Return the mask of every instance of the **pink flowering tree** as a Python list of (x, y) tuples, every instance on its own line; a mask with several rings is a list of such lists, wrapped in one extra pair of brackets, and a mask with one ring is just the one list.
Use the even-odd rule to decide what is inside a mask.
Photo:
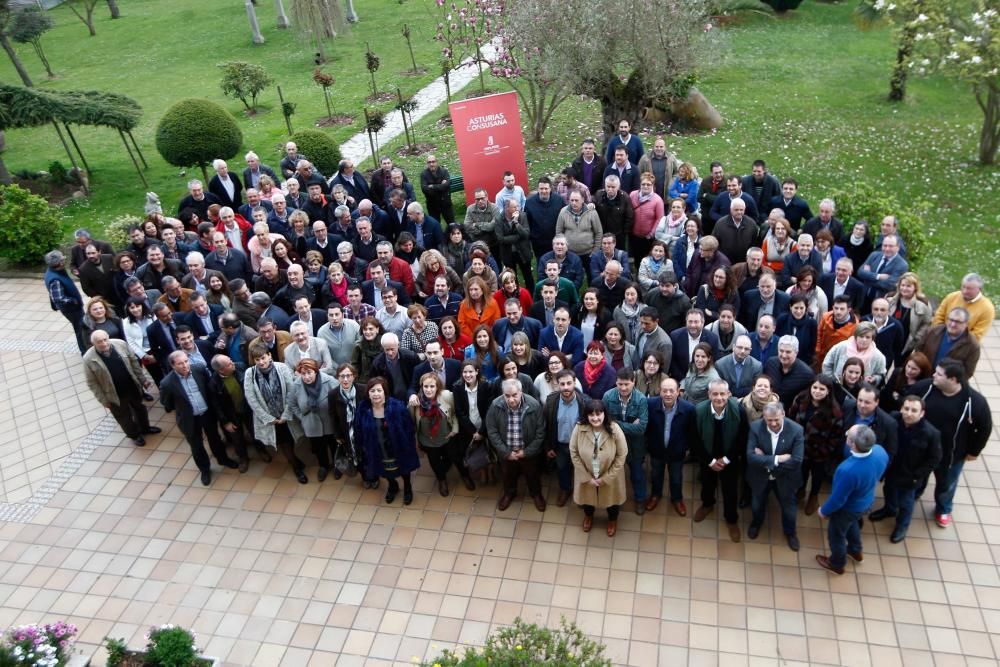
[(905, 60), (908, 70), (921, 75), (940, 73), (971, 84), (976, 101), (984, 116), (979, 141), (979, 162), (984, 165), (995, 165), (1000, 141), (1000, 13), (994, 0), (970, 0), (965, 11), (949, 3), (929, 2), (922, 0), (878, 0), (873, 4), (876, 10), (882, 12), (898, 27), (900, 35), (912, 35), (912, 50)]
[[(595, 98), (601, 103), (603, 129), (607, 139), (613, 135), (620, 119), (626, 119), (636, 126), (646, 108), (655, 100), (669, 103), (687, 98), (698, 65), (709, 63), (711, 42), (716, 31), (710, 30), (709, 15), (713, 4), (708, 0), (564, 0), (546, 8), (541, 1), (522, 0), (508, 10), (511, 16), (520, 11), (517, 19), (505, 22), (502, 47), (521, 68), (510, 68), (521, 77), (535, 76), (530, 67), (536, 67), (538, 85), (548, 92), (546, 86), (564, 86), (568, 92)], [(538, 63), (528, 64), (533, 57), (539, 57)]]
[[(457, 66), (470, 57), (477, 68), (481, 92), (486, 93), (483, 65), (489, 63), (481, 48), (493, 39), (504, 10), (504, 0), (435, 0), (440, 13), (440, 18), (434, 39), (442, 44), (442, 57), (445, 65)], [(447, 83), (448, 75), (447, 68), (444, 73)]]

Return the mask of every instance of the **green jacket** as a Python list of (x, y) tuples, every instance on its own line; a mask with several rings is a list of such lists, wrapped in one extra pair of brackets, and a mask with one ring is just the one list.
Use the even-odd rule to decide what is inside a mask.
[(696, 406), (695, 413), (695, 423), (700, 442), (700, 446), (694, 449), (703, 463), (708, 464), (712, 459), (717, 457), (713, 455), (713, 446), (716, 429), (721, 422), (723, 431), (722, 441), (723, 449), (722, 455), (726, 457), (732, 462), (740, 460), (744, 455), (749, 435), (749, 426), (745, 413), (740, 404), (735, 398), (729, 397), (724, 416), (721, 421), (714, 418), (711, 402), (706, 400)]

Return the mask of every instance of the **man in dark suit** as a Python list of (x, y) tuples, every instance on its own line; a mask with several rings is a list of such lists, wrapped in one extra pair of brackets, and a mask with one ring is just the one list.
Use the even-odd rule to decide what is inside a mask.
[(245, 160), (248, 166), (242, 171), (243, 183), (247, 189), (253, 188), (259, 190), (259, 180), (262, 175), (266, 175), (270, 177), (276, 187), (285, 179), (279, 179), (274, 170), (270, 167), (261, 163), (258, 156), (255, 152), (251, 151), (245, 155)]
[(709, 383), (709, 400), (699, 403), (695, 409), (695, 426), (698, 439), (694, 444), (696, 457), (701, 465), (701, 503), (693, 517), (694, 522), (702, 522), (713, 510), (716, 503), (716, 489), (721, 485), (725, 519), (730, 538), (734, 542), (739, 542), (741, 538), (738, 513), (739, 473), (746, 450), (744, 445), (748, 436), (748, 423), (746, 413), (738, 401), (732, 397), (725, 380), (717, 379)]
[(596, 195), (598, 191), (604, 187), (604, 173), (607, 163), (604, 157), (598, 154), (595, 149), (595, 142), (591, 139), (585, 139), (582, 144), (581, 153), (571, 164), (579, 181), (589, 188), (592, 195)]
[(867, 298), (870, 300), (886, 294), (894, 290), (899, 277), (909, 269), (907, 261), (899, 253), (899, 238), (895, 236), (888, 236), (882, 239), (881, 251), (875, 251), (871, 253), (863, 266), (858, 269), (857, 274), (858, 279), (868, 288)]
[(196, 292), (190, 296), (191, 311), (177, 314), (176, 320), (178, 324), (186, 325), (191, 328), (196, 338), (203, 339), (220, 332), (219, 317), (223, 314), (224, 310), (222, 306), (217, 304), (209, 304), (203, 294)]
[(865, 286), (858, 280), (852, 276), (853, 270), (853, 262), (845, 257), (838, 260), (833, 273), (824, 274), (820, 277), (819, 285), (827, 297), (827, 302), (832, 305), (835, 297), (844, 294), (850, 298), (852, 310), (856, 313), (861, 313), (865, 298)]
[(639, 313), (639, 329), (635, 344), (636, 354), (636, 361), (641, 365), (649, 352), (655, 351), (660, 353), (664, 362), (669, 362), (672, 355), (673, 345), (669, 336), (663, 328), (659, 326), (659, 312), (653, 306), (645, 306)]
[(768, 207), (771, 201), (781, 193), (781, 187), (775, 177), (767, 171), (765, 161), (758, 159), (753, 162), (751, 174), (744, 176), (741, 181), (741, 190), (752, 197), (759, 212), (766, 217), (769, 212)]
[(176, 341), (176, 328), (179, 324), (174, 320), (172, 310), (164, 303), (158, 302), (153, 304), (152, 311), (156, 320), (148, 326), (146, 332), (150, 347), (150, 353), (155, 357), (160, 368), (164, 370), (168, 369), (167, 358), (170, 353), (178, 349)]
[(741, 178), (736, 175), (728, 175), (726, 179), (726, 192), (720, 193), (714, 201), (709, 211), (703, 211), (703, 216), (707, 218), (710, 223), (708, 228), (713, 229), (717, 221), (730, 213), (731, 203), (734, 199), (742, 199), (746, 204), (745, 214), (755, 220), (762, 220), (768, 216), (760, 216), (754, 198), (742, 190)]
[(205, 257), (205, 269), (221, 272), (227, 282), (237, 278), (248, 280), (253, 276), (252, 268), (248, 257), (241, 250), (229, 247), (225, 235), (217, 230), (213, 235), (214, 250)]
[(76, 230), (74, 234), (75, 242), (70, 251), (70, 266), (71, 272), (75, 275), (79, 275), (79, 269), (86, 260), (86, 248), (91, 245), (94, 245), (99, 254), (107, 254), (113, 256), (115, 251), (111, 244), (102, 240), (93, 239), (90, 232), (86, 229), (81, 228)]
[(294, 302), (293, 307), (295, 312), (290, 317), (288, 325), (290, 330), (291, 325), (296, 321), (300, 321), (308, 325), (310, 331), (312, 336), (317, 336), (320, 329), (323, 325), (327, 323), (327, 311), (322, 309), (312, 308), (306, 296), (299, 296)]
[(751, 392), (753, 386), (754, 378), (761, 373), (763, 367), (761, 363), (751, 355), (752, 345), (749, 335), (741, 335), (734, 341), (732, 353), (721, 358), (715, 365), (716, 370), (721, 378), (727, 381), (734, 396), (738, 398), (742, 398)]
[(405, 349), (400, 349), (398, 336), (391, 332), (383, 334), (381, 341), (383, 352), (374, 358), (370, 377), (380, 376), (388, 379), (392, 397), (407, 402), (410, 394), (410, 388), (413, 381), (415, 368), (421, 363), (416, 353)]
[(290, 318), (289, 314), (279, 307), (273, 304), (270, 296), (265, 292), (259, 291), (253, 293), (250, 298), (251, 303), (257, 312), (258, 318), (267, 318), (272, 321), (276, 328), (283, 331), (287, 331), (290, 322)]
[[(224, 160), (216, 159), (212, 164), (217, 173), (210, 180), (208, 188), (210, 193), (214, 194), (218, 199), (221, 205), (230, 207), (235, 211), (243, 204), (242, 196), (243, 186), (237, 175), (228, 171), (228, 166)], [(232, 189), (232, 195), (227, 188), (227, 183)]]
[(834, 202), (830, 199), (823, 199), (819, 205), (819, 214), (815, 217), (808, 220), (802, 228), (802, 232), (810, 234), (814, 239), (817, 233), (821, 230), (825, 229), (829, 231), (833, 237), (835, 243), (840, 241), (844, 233), (843, 223), (838, 219), (834, 217)]
[(570, 324), (570, 314), (567, 307), (556, 308), (553, 318), (553, 324), (542, 329), (539, 335), (539, 349), (543, 357), (547, 358), (552, 351), (561, 351), (569, 358), (573, 367), (584, 360), (583, 336), (580, 330)]
[(222, 466), (236, 469), (240, 465), (228, 456), (219, 434), (216, 416), (210, 406), (209, 373), (207, 368), (192, 367), (184, 351), (176, 350), (167, 357), (170, 371), (160, 383), (160, 401), (167, 413), (176, 410), (176, 422), (188, 443), (197, 466), (201, 472), (201, 483), (207, 487), (211, 482), (210, 459), (204, 448), (203, 435), (207, 437), (212, 454)]
[(810, 234), (803, 232), (799, 236), (796, 242), (796, 251), (786, 256), (782, 270), (779, 277), (779, 286), (784, 289), (794, 284), (797, 280), (797, 275), (804, 266), (812, 266), (816, 271), (816, 275), (821, 276), (823, 272), (821, 255), (814, 248), (815, 240)]
[(776, 321), (779, 316), (788, 312), (790, 296), (785, 292), (778, 290), (773, 273), (765, 273), (759, 279), (757, 289), (748, 290), (743, 296), (739, 321), (749, 331), (755, 330), (760, 315), (767, 314), (772, 315)]
[(784, 212), (785, 217), (796, 232), (800, 229), (803, 220), (809, 220), (813, 217), (809, 205), (804, 199), (797, 195), (798, 182), (791, 178), (786, 178), (782, 183), (780, 195), (771, 199), (767, 210), (780, 209)]
[(683, 469), (685, 458), (690, 448), (690, 438), (694, 425), (695, 405), (679, 397), (679, 385), (676, 379), (666, 377), (661, 380), (659, 396), (648, 397), (648, 419), (646, 432), (647, 450), (650, 456), (651, 480), (651, 495), (646, 502), (646, 511), (653, 511), (662, 497), (666, 469), (669, 474), (669, 490), (671, 503), (679, 516), (686, 516), (687, 509), (683, 499)]
[(113, 254), (102, 254), (94, 244), (88, 244), (85, 251), (85, 261), (79, 266), (78, 274), (82, 291), (89, 297), (101, 297), (111, 304), (116, 305), (119, 300), (115, 288), (113, 275), (114, 269), (112, 262)]
[(348, 196), (349, 205), (356, 207), (362, 199), (369, 198), (370, 194), (369, 184), (365, 180), (360, 173), (356, 172), (354, 161), (346, 158), (340, 161), (338, 165), (338, 173), (330, 182), (331, 189), (338, 184), (343, 186)]
[(810, 367), (798, 358), (798, 340), (795, 336), (787, 335), (781, 337), (778, 342), (778, 355), (770, 359), (764, 364), (764, 373), (772, 378), (772, 391), (777, 394), (784, 405), (790, 405), (799, 392), (809, 387), (815, 378), (815, 374)]
[(713, 354), (713, 359), (718, 359), (721, 355), (720, 343), (717, 335), (705, 328), (705, 319), (704, 312), (699, 309), (693, 308), (687, 312), (685, 327), (676, 329), (670, 333), (672, 348), (669, 373), (672, 378), (684, 378), (687, 374), (694, 346), (701, 342), (705, 342), (712, 346)]
[(765, 406), (762, 420), (756, 421), (750, 425), (745, 474), (746, 480), (752, 491), (752, 520), (747, 533), (748, 539), (756, 539), (765, 518), (768, 500), (771, 491), (775, 491), (781, 511), (782, 526), (789, 548), (793, 551), (798, 551), (800, 546), (796, 528), (797, 501), (795, 494), (802, 482), (801, 467), (804, 455), (804, 441), (803, 428), (795, 422), (785, 417), (784, 407), (778, 403), (770, 403)]
[(426, 249), (437, 249), (445, 247), (445, 241), (440, 222), (436, 219), (424, 213), (423, 206), (415, 201), (407, 206), (407, 216), (401, 231), (409, 231), (417, 240), (417, 245)]
[(531, 348), (538, 349), (539, 336), (543, 325), (537, 320), (524, 315), (520, 300), (512, 298), (507, 300), (504, 306), (505, 317), (496, 321), (492, 329), (493, 336), (499, 348), (505, 353), (510, 352), (511, 337), (518, 332), (522, 332), (527, 335)]
[(363, 302), (373, 306), (378, 310), (383, 307), (381, 296), (381, 291), (390, 287), (395, 289), (400, 306), (407, 306), (412, 303), (402, 283), (388, 278), (382, 265), (377, 263), (370, 266), (372, 279), (362, 282), (362, 298)]
[(558, 292), (558, 282), (546, 280), (541, 282), (539, 290), (541, 296), (535, 300), (529, 312), (529, 316), (539, 322), (542, 327), (551, 326), (553, 317), (556, 310), (561, 307), (568, 307), (567, 303), (557, 298)]
[(450, 388), (461, 380), (461, 363), (457, 360), (444, 358), (441, 344), (437, 341), (429, 341), (425, 346), (424, 352), (426, 359), (414, 368), (409, 388), (409, 404), (411, 408), (419, 404), (420, 389), (419, 385), (420, 379), (425, 373), (434, 373), (442, 380), (445, 388)]

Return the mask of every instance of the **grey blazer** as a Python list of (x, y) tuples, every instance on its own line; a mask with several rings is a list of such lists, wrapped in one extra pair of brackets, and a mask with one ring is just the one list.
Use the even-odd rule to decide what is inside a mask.
[(731, 393), (738, 398), (746, 396), (753, 388), (754, 377), (762, 372), (762, 364), (752, 356), (748, 357), (744, 363), (744, 367), (738, 383), (736, 379), (736, 364), (733, 354), (731, 353), (716, 361), (715, 367), (720, 377), (728, 383)]

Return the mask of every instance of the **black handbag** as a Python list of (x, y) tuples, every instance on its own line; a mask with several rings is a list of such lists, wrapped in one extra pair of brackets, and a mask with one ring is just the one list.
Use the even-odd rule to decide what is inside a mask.
[(470, 473), (475, 473), (487, 467), (493, 462), (493, 458), (491, 449), (485, 440), (478, 443), (473, 443), (468, 447), (464, 457), (464, 464)]
[(343, 475), (351, 477), (355, 476), (358, 472), (356, 463), (351, 452), (345, 450), (350, 449), (338, 443), (334, 458), (334, 468)]

